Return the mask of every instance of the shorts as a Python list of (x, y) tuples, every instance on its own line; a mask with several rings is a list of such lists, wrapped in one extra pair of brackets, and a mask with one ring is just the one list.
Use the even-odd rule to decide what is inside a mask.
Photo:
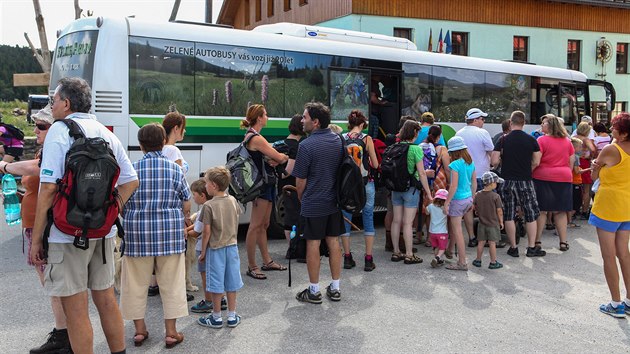
[[(64, 297), (74, 295), (87, 290), (105, 290), (113, 286), (115, 270), (114, 254), (115, 242), (114, 237), (103, 239), (90, 240), (88, 250), (77, 249), (72, 243), (50, 243), (48, 253), (48, 263), (46, 267), (44, 276), (45, 288), (48, 296), (57, 296)], [(102, 257), (103, 249), (105, 246), (106, 264)]]
[(393, 206), (402, 206), (405, 208), (418, 208), (419, 205), (421, 192), (414, 187), (410, 187), (406, 192), (402, 192), (394, 191), (391, 192), (391, 200)]
[(534, 183), (538, 205), (540, 210), (549, 212), (566, 211), (571, 211), (573, 207), (573, 185), (569, 182), (557, 182), (534, 179)]
[(497, 242), (501, 241), (501, 234), (500, 227), (495, 225), (496, 226), (491, 226), (485, 225), (480, 222), (477, 229), (477, 239), (480, 241), (484, 241)]
[(448, 216), (458, 217), (463, 217), (466, 213), (470, 211), (473, 205), (473, 197), (469, 197), (464, 199), (458, 200), (452, 200), (449, 206)]
[(284, 230), (292, 231), (292, 225), (298, 225), (299, 223), (300, 215), (299, 217), (300, 205), (299, 201), (297, 198), (297, 193), (293, 192), (289, 193), (284, 192), (284, 197), (284, 220), (283, 218)]
[(582, 186), (579, 184), (574, 184), (573, 183), (572, 188), (573, 209), (575, 212), (579, 212), (581, 208), (582, 204)]
[(204, 258), (204, 260), (200, 262), (201, 261), (198, 261), (200, 254), (201, 256), (201, 251), (195, 251), (197, 258), (197, 269), (199, 273), (206, 272), (206, 259), (208, 258)]
[(12, 156), (17, 160), (19, 161), (19, 156), (20, 158), (23, 154), (23, 150), (25, 150), (21, 147), (14, 147), (4, 146), (4, 150), (6, 155), (8, 155)]
[(214, 293), (235, 292), (242, 288), (243, 284), (240, 271), (240, 258), (238, 252), (238, 246), (236, 244), (216, 249), (212, 249), (208, 248), (206, 252), (206, 291)]
[(344, 233), (345, 229), (344, 222), (341, 211), (338, 210), (329, 215), (320, 217), (301, 217), (301, 224), (303, 227), (303, 235), (306, 240), (322, 240), (328, 237), (336, 237)]
[(446, 233), (429, 233), (431, 245), (433, 248), (437, 248), (440, 250), (446, 250), (448, 243), (448, 234)]
[(516, 215), (516, 206), (519, 205), (524, 214), (525, 223), (536, 221), (540, 213), (533, 181), (525, 181), (505, 180), (499, 194), (503, 202), (504, 210), (504, 221), (513, 221)]
[(261, 193), (258, 197), (260, 199), (266, 200), (272, 202), (276, 201), (275, 200), (276, 194), (276, 189), (275, 185), (269, 185), (263, 189)]
[(605, 220), (598, 217), (591, 212), (589, 219), (589, 224), (594, 226), (605, 231), (614, 233), (618, 231), (626, 231), (630, 230), (630, 221), (620, 222), (614, 222)]

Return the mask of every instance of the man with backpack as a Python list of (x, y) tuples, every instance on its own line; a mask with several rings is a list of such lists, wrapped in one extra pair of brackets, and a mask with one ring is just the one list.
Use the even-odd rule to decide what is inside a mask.
[[(114, 277), (114, 238), (117, 232), (111, 220), (111, 211), (118, 212), (138, 186), (138, 178), (121, 143), (115, 135), (88, 113), (91, 108), (91, 89), (85, 80), (78, 78), (65, 78), (60, 80), (51, 102), (52, 113), (56, 123), (51, 126), (44, 144), (40, 176), (40, 186), (32, 241), (31, 258), (35, 264), (47, 263), (45, 288), (49, 296), (60, 296), (67, 320), (68, 332), (74, 353), (93, 353), (93, 333), (88, 310), (88, 287), (99, 314), (102, 325), (111, 353), (125, 353), (125, 347), (123, 322), (113, 289)], [(72, 153), (78, 149), (88, 153), (91, 148), (108, 148), (110, 165), (106, 164), (108, 156), (97, 156), (101, 169), (89, 171), (81, 168), (94, 163), (89, 161), (82, 163), (86, 166), (66, 164), (66, 159), (74, 161)], [(108, 219), (98, 225), (86, 223), (72, 234), (58, 230), (72, 224), (72, 214), (82, 214), (85, 220), (103, 221), (103, 213), (107, 213)], [(116, 172), (106, 187), (117, 186), (114, 192), (98, 190), (89, 182), (110, 174), (112, 170)], [(110, 198), (101, 206), (87, 210), (83, 203), (86, 196), (98, 197), (104, 194)], [(57, 210), (67, 208), (67, 215), (63, 218), (57, 215)], [(94, 239), (94, 233), (104, 229), (106, 234)], [(60, 192), (72, 192), (72, 198)], [(68, 171), (79, 171), (76, 177)], [(62, 199), (75, 198), (70, 203)], [(71, 119), (65, 124), (56, 122)], [(44, 247), (48, 242), (49, 250)], [(74, 190), (68, 191), (68, 185)], [(87, 187), (87, 191), (80, 192)]]
[(326, 295), (332, 301), (341, 301), (341, 295), (339, 286), (341, 269), (341, 253), (338, 236), (344, 232), (343, 218), (337, 202), (336, 180), (338, 169), (345, 154), (342, 141), (340, 136), (331, 132), (329, 126), (331, 118), (329, 108), (320, 102), (310, 102), (305, 105), (302, 121), (304, 131), (310, 135), (300, 143), (292, 175), (296, 177), (296, 186), (301, 204), (300, 216), (303, 233), (307, 246), (306, 257), (310, 286), (296, 295), (298, 301), (318, 304), (322, 304), (322, 295), (319, 288), (320, 258), (319, 246), (322, 240), (326, 240), (329, 250), (329, 261), (332, 278), (332, 282), (326, 289)]

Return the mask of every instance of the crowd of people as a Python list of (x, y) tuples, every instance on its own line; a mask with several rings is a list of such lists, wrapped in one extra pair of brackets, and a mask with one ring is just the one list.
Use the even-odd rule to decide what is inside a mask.
[[(489, 247), (489, 269), (503, 268), (496, 250), (502, 246), (502, 229), (507, 237), (509, 257), (519, 257), (516, 235), (517, 223), (522, 223), (527, 235), (526, 257), (545, 257), (540, 235), (552, 219), (560, 251), (569, 251), (568, 227), (577, 227), (572, 218), (583, 217), (596, 227), (612, 301), (600, 306), (600, 311), (618, 318), (630, 314), (630, 294), (621, 299), (617, 260), (620, 264), (626, 290), (630, 292), (630, 208), (626, 208), (630, 195), (630, 114), (622, 113), (610, 120), (611, 138), (606, 127), (585, 115), (572, 138), (561, 119), (551, 114), (543, 115), (539, 138), (524, 132), (526, 114), (516, 110), (502, 125), (504, 131), (493, 138), (483, 127), (487, 113), (476, 107), (465, 113), (466, 126), (445, 142), (431, 112), (424, 112), (420, 123), (408, 116), (400, 119), (399, 132), (384, 143), (364, 133), (370, 122), (362, 111), (354, 110), (348, 116), (347, 134), (333, 133), (330, 109), (320, 102), (311, 102), (289, 121), (286, 152), (280, 152), (261, 135), (268, 119), (264, 105), (251, 104), (240, 126), (245, 129), (244, 145), (258, 169), (274, 176), (253, 202), (251, 218), (246, 238), (247, 276), (263, 281), (269, 272), (288, 269), (272, 259), (267, 246), (267, 228), (273, 203), (281, 194), (287, 211), (283, 221), (288, 242), (292, 226), (297, 224), (306, 244), (306, 263), (309, 285), (295, 296), (298, 301), (316, 304), (323, 303), (322, 291), (330, 301), (341, 301), (341, 270), (357, 266), (351, 251), (350, 230), (352, 215), (341, 211), (337, 202), (338, 167), (345, 155), (344, 147), (351, 147), (363, 178), (366, 201), (361, 213), (365, 244), (364, 271), (376, 270), (373, 252), (376, 235), (373, 218), (375, 191), (384, 178), (379, 172), (389, 151), (384, 146), (404, 146), (408, 188), (389, 193), (385, 249), (392, 252), (390, 261), (412, 265), (424, 262), (413, 245), (423, 244), (434, 249), (431, 267), (468, 271), (464, 227), (468, 236), (468, 247), (477, 247), (472, 266), (481, 267), (486, 243)], [(0, 162), (0, 171), (24, 176), (23, 227), (30, 246), (28, 261), (34, 267), (51, 301), (55, 324), (47, 342), (30, 353), (93, 352), (93, 333), (88, 311), (88, 288), (98, 311), (111, 353), (126, 353), (123, 319), (134, 321), (133, 345), (140, 346), (150, 337), (145, 317), (148, 294), (160, 294), (163, 307), (165, 348), (173, 348), (185, 339), (175, 321), (189, 314), (187, 291), (197, 290), (190, 277), (195, 268), (200, 272), (204, 297), (189, 310), (203, 315), (197, 322), (200, 326), (217, 328), (238, 326), (242, 319), (236, 308), (237, 293), (243, 286), (237, 242), (238, 218), (242, 211), (236, 199), (229, 194), (230, 172), (225, 166), (209, 166), (203, 177), (189, 186), (185, 177), (189, 167), (175, 144), (184, 139), (186, 119), (180, 112), (168, 112), (162, 124), (147, 124), (138, 130), (138, 140), (144, 157), (132, 164), (118, 138), (91, 115), (91, 89), (83, 79), (67, 78), (60, 80), (49, 106), (34, 115), (37, 142), (44, 146), (33, 161)], [(57, 182), (64, 174), (64, 157), (74, 142), (65, 124), (52, 124), (64, 118), (76, 121), (87, 137), (105, 139), (120, 169), (117, 191), (125, 236), (117, 247), (115, 225), (105, 237), (90, 239), (88, 249), (75, 248), (76, 238), (48, 224), (47, 215), (57, 192)], [(326, 243), (332, 280), (320, 291), (320, 243)], [(119, 278), (120, 305), (113, 290), (118, 266)], [(122, 250), (121, 261), (115, 261), (114, 250)], [(256, 259), (256, 248), (261, 252), (262, 266)], [(192, 215), (192, 201), (201, 209)]]

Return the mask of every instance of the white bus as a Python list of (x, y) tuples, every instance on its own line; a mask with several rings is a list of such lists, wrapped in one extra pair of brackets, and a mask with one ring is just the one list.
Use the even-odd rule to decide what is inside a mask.
[(301, 114), (305, 103), (314, 99), (329, 104), (335, 120), (345, 121), (348, 111), (356, 107), (370, 113), (369, 93), (374, 90), (390, 103), (378, 112), (381, 134), (395, 132), (401, 114), (419, 115), (430, 110), (444, 129), (445, 140), (463, 125), (464, 115), (469, 108), (478, 107), (490, 113), (485, 127), (492, 133), (500, 131), (499, 123), (517, 109), (527, 113), (530, 131), (544, 113), (553, 113), (564, 118), (566, 124), (571, 125), (583, 114), (590, 114), (591, 85), (601, 86), (610, 105), (614, 107), (614, 90), (610, 84), (591, 81), (581, 72), (535, 65), (432, 53), (417, 50), (414, 44), (404, 39), (349, 31), (287, 23), (261, 26), (251, 31), (237, 30), (221, 26), (180, 22), (146, 22), (131, 18), (112, 18), (90, 17), (74, 21), (59, 33), (52, 69), (50, 86), (51, 94), (61, 77), (79, 76), (87, 80), (93, 89), (93, 113), (121, 139), (133, 162), (141, 155), (136, 136), (139, 127), (150, 122), (160, 122), (172, 103), (187, 117), (185, 140), (178, 145), (190, 167), (188, 177), (191, 182), (207, 167), (225, 163), (226, 153), (241, 141), (244, 133), (238, 126), (250, 103), (264, 103), (271, 118), (263, 133), (270, 142), (288, 135), (288, 120), (295, 114)]

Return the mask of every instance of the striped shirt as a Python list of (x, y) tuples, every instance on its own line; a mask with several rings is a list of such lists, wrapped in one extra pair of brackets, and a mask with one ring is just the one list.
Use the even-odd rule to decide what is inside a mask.
[(339, 210), (337, 203), (336, 181), (337, 171), (341, 163), (343, 152), (342, 143), (339, 136), (332, 133), (330, 128), (314, 130), (311, 135), (300, 143), (292, 175), (298, 178), (307, 179), (306, 187), (302, 196), (300, 214), (305, 217), (318, 217), (330, 215)]
[(125, 248), (125, 255), (132, 257), (161, 256), (183, 253), (185, 250), (183, 202), (191, 198), (191, 193), (182, 170), (180, 166), (164, 157), (160, 151), (148, 152), (141, 160), (132, 164), (138, 175), (140, 186), (131, 197), (125, 206), (123, 214), (125, 235), (123, 240)]

